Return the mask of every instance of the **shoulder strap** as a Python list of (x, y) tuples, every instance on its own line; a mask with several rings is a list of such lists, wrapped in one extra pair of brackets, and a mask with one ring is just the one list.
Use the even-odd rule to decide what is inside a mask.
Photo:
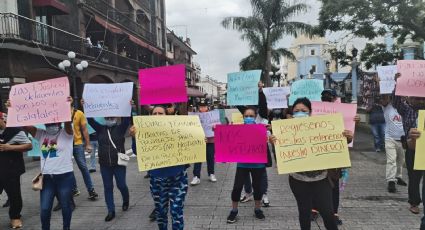
[(111, 143), (115, 149), (119, 152), (117, 148), (116, 147), (116, 146), (111, 137), (111, 135), (109, 130), (107, 127), (108, 136)]

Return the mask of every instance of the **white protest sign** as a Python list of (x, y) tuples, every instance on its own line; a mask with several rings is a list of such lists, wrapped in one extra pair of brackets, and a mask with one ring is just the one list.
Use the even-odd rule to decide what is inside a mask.
[(380, 93), (383, 94), (391, 94), (393, 91), (395, 87), (395, 75), (398, 71), (396, 65), (391, 65), (389, 66), (381, 66), (377, 67), (378, 76), (380, 80)]
[(220, 118), (220, 114), (219, 110), (213, 110), (213, 111), (201, 113), (189, 113), (189, 115), (198, 115), (200, 119), (201, 123), (202, 126), (206, 137), (214, 137), (214, 135), (213, 126), (217, 124), (221, 124)]
[(269, 109), (282, 108), (288, 108), (287, 95), (290, 94), (290, 87), (274, 87), (270, 88), (264, 88), (263, 91), (266, 97), (267, 101), (267, 106)]
[(83, 93), (84, 105), (84, 110), (86, 117), (127, 117), (131, 116), (131, 107), (130, 100), (132, 99), (133, 89), (133, 82), (125, 82), (127, 83), (105, 84), (85, 84)]

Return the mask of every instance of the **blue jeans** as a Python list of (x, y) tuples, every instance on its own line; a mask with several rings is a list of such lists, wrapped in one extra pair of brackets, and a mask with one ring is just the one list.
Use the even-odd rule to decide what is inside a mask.
[(49, 230), (50, 228), (51, 211), (53, 205), (54, 197), (57, 196), (61, 205), (62, 209), (63, 225), (63, 229), (70, 229), (70, 225), (72, 214), (71, 201), (72, 197), (73, 183), (75, 179), (73, 172), (63, 173), (65, 174), (53, 175), (44, 175), (43, 180), (43, 188), (40, 193), (40, 216), (43, 230)]
[(113, 193), (114, 184), (113, 183), (113, 178), (115, 177), (116, 184), (121, 193), (123, 202), (129, 202), (129, 191), (126, 182), (126, 167), (122, 166), (106, 166), (100, 165), (100, 170), (104, 186), (104, 194), (105, 200), (107, 207), (109, 213), (115, 212), (115, 207)]
[[(207, 143), (206, 146), (206, 151), (207, 167), (208, 175), (214, 174), (215, 170), (214, 171), (215, 162), (214, 153), (215, 155), (214, 143)], [(198, 177), (199, 179), (201, 173), (202, 163), (196, 163), (195, 165), (194, 163), (193, 175)]]
[(96, 151), (98, 147), (98, 141), (90, 141), (90, 143), (92, 147), (92, 152), (90, 156), (90, 169), (92, 169), (96, 170)]
[[(85, 155), (83, 145), (74, 145), (73, 151), (73, 155), (76, 162), (82, 174), (87, 190), (89, 191), (93, 190), (94, 187), (92, 181), (87, 167)], [(76, 181), (74, 181), (74, 189), (78, 188), (77, 187)]]
[[(267, 169), (266, 169), (261, 179), (261, 190), (263, 195), (266, 194), (267, 194), (268, 186), (268, 182)], [(247, 176), (244, 185), (244, 190), (246, 194), (252, 193), (253, 190), (252, 189), (251, 177), (249, 176)]]
[(371, 130), (374, 137), (374, 144), (375, 150), (384, 150), (385, 144), (385, 123), (380, 123), (382, 124), (370, 124)]

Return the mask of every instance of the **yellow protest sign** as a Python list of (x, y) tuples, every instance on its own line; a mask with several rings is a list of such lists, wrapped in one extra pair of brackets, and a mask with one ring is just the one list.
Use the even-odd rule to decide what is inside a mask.
[(243, 115), (239, 112), (235, 113), (232, 113), (232, 123), (235, 124), (244, 124), (243, 117)]
[(420, 110), (418, 116), (418, 125), (417, 129), (421, 132), (421, 136), (417, 139), (416, 144), (416, 151), (414, 165), (414, 170), (425, 170), (425, 156), (424, 152), (425, 148), (425, 110)]
[(133, 119), (137, 132), (135, 136), (137, 152), (137, 159), (140, 171), (144, 171), (172, 166), (181, 165), (206, 161), (206, 145), (204, 132), (198, 116), (135, 116)]
[(333, 115), (316, 116), (305, 118), (300, 118), (272, 121), (273, 134), (278, 138), (276, 144), (275, 142), (278, 173), (283, 174), (335, 168), (351, 167), (347, 143), (347, 139), (343, 135), (344, 127), (343, 116), (340, 114), (331, 114)]

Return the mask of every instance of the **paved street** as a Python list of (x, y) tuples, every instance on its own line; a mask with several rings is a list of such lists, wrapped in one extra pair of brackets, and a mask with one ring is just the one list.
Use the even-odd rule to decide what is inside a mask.
[[(408, 210), (406, 187), (398, 187), (399, 192), (395, 194), (386, 193), (384, 154), (372, 152), (371, 135), (364, 132), (358, 131), (355, 141), (355, 148), (352, 152), (352, 169), (346, 190), (342, 194), (340, 214), (344, 223), (341, 229), (353, 230), (358, 229), (366, 230), (391, 229), (418, 229), (421, 215), (413, 215)], [(268, 169), (269, 177), (269, 194), (272, 206), (264, 209), (266, 220), (262, 221), (255, 220), (253, 216), (253, 202), (241, 205), (239, 211), (239, 221), (233, 225), (226, 224), (226, 218), (230, 209), (230, 195), (233, 183), (235, 168), (234, 164), (217, 164), (216, 169), (218, 183), (211, 183), (205, 178), (206, 170), (204, 166), (202, 182), (199, 186), (189, 188), (185, 210), (186, 229), (299, 229), (297, 217), (297, 212), (295, 200), (289, 188), (287, 175), (277, 175), (276, 167)], [(96, 185), (96, 189), (100, 194), (100, 200), (93, 202), (87, 200), (87, 192), (83, 190), (84, 186), (81, 174), (76, 166), (75, 167), (79, 187), (82, 192), (80, 196), (76, 198), (77, 207), (74, 213), (71, 227), (76, 230), (95, 229), (156, 229), (156, 225), (148, 220), (148, 215), (152, 209), (153, 204), (149, 191), (148, 180), (143, 178), (144, 174), (138, 172), (135, 160), (129, 165), (127, 177), (130, 194), (131, 206), (128, 212), (123, 213), (120, 209), (121, 201), (119, 193), (115, 190), (117, 218), (109, 223), (105, 223), (104, 218), (107, 212), (103, 198), (103, 188), (99, 172), (92, 174)], [(38, 162), (29, 162), (27, 166), (27, 173), (23, 175), (22, 184), (24, 198), (23, 219), (26, 229), (40, 229), (39, 212), (39, 197), (37, 192), (33, 192), (30, 188), (30, 180), (38, 171)], [(62, 218), (59, 212), (55, 212), (52, 217), (52, 229), (61, 229)], [(8, 223), (7, 209), (0, 208), (0, 214), (1, 218), (0, 229), (7, 229)], [(312, 223), (313, 229), (319, 229), (315, 223)], [(190, 180), (192, 175), (190, 167), (189, 172)], [(324, 229), (323, 225), (319, 221), (320, 227)]]

